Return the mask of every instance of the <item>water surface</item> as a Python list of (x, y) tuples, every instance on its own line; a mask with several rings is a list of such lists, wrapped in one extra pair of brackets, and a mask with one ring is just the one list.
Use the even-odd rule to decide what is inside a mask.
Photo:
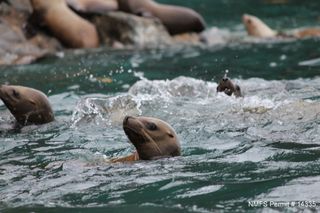
[[(47, 125), (25, 127), (20, 130), (11, 130), (12, 118), (1, 101), (0, 106), (0, 208), (2, 212), (196, 212), (246, 212), (293, 211), (306, 210), (302, 207), (278, 208), (253, 208), (248, 205), (248, 201), (264, 200), (269, 201), (320, 201), (319, 185), (320, 181), (320, 125), (320, 64), (319, 39), (308, 39), (297, 41), (279, 41), (244, 38), (233, 42), (227, 42), (207, 48), (197, 47), (185, 47), (138, 51), (128, 50), (115, 51), (103, 48), (89, 51), (66, 52), (63, 58), (50, 58), (32, 65), (0, 67), (0, 83), (19, 84), (36, 88), (48, 94), (56, 116), (56, 121)], [(289, 28), (318, 25), (319, 4), (315, 1), (291, 1), (287, 4), (271, 4), (266, 1), (187, 1), (177, 0), (172, 2), (192, 7), (203, 13), (209, 26), (224, 29), (230, 36), (234, 31), (245, 36), (244, 28), (240, 23), (240, 17), (243, 12), (258, 14), (276, 28), (284, 27)], [(122, 130), (121, 121), (126, 114), (159, 117), (172, 125), (178, 134), (182, 148), (182, 156), (148, 162), (142, 161), (130, 164), (107, 164), (104, 159), (128, 155), (134, 150)], [(230, 76), (242, 87), (244, 98), (236, 98), (216, 93), (216, 86), (226, 69)]]

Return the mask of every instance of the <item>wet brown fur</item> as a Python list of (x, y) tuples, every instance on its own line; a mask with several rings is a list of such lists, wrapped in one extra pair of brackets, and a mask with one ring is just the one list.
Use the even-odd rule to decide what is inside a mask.
[(17, 121), (20, 125), (37, 124), (41, 124), (48, 123), (54, 120), (54, 115), (50, 104), (46, 95), (39, 91), (31, 88), (20, 86), (4, 85), (0, 87), (0, 98), (4, 103), (13, 115)]
[(149, 0), (118, 0), (119, 10), (141, 16), (148, 17), (154, 17), (159, 19), (164, 25), (167, 29), (171, 35), (179, 34), (189, 32), (202, 32), (205, 28), (205, 23), (203, 19), (200, 14), (191, 9), (183, 7), (156, 3), (155, 1)]
[(93, 48), (98, 47), (99, 43), (99, 39), (97, 31), (94, 25), (82, 18), (76, 14), (69, 8), (64, 0), (31, 0), (34, 11), (41, 20), (38, 21), (41, 22), (54, 34), (54, 36), (62, 42), (65, 46), (73, 48)]
[(232, 82), (229, 78), (223, 78), (219, 83), (217, 87), (217, 92), (223, 92), (229, 96), (231, 96), (233, 93), (235, 96), (236, 97), (242, 97), (242, 95), (240, 87)]

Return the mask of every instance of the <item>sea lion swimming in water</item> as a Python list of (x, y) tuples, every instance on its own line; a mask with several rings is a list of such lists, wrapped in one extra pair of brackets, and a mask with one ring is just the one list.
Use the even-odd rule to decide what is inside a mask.
[(119, 10), (122, 11), (145, 17), (154, 17), (159, 19), (167, 29), (171, 35), (179, 34), (189, 32), (202, 32), (205, 28), (205, 23), (202, 17), (198, 13), (191, 9), (183, 7), (177, 6), (160, 4), (152, 0), (118, 0)]
[(103, 14), (108, 12), (110, 11), (114, 11), (118, 10), (118, 5), (117, 0), (66, 0), (66, 3), (73, 9), (78, 12), (83, 13)]
[(112, 163), (119, 162), (125, 162), (141, 160), (153, 160), (161, 158), (178, 156), (181, 154), (180, 145), (179, 141), (176, 134), (174, 130), (170, 125), (163, 121), (159, 119), (150, 117), (140, 117), (126, 116), (123, 121), (123, 128), (129, 140), (136, 148), (136, 152), (126, 157), (111, 160)]
[(21, 86), (3, 85), (0, 88), (0, 98), (13, 115), (18, 123), (21, 125), (36, 124), (43, 124), (48, 123), (54, 120), (54, 115), (50, 104), (46, 95), (39, 91), (31, 88)]
[(229, 96), (231, 96), (233, 93), (235, 96), (236, 97), (242, 97), (242, 95), (241, 90), (239, 85), (233, 83), (227, 76), (228, 71), (226, 71), (225, 75), (219, 83), (217, 87), (217, 92), (223, 92)]
[(258, 18), (254, 16), (246, 14), (245, 13), (242, 17), (243, 24), (244, 24), (247, 31), (248, 35), (258, 37), (273, 37), (277, 36), (277, 32), (276, 32), (273, 30)]
[(248, 35), (256, 37), (265, 38), (274, 38), (279, 37), (296, 38), (315, 37), (319, 37), (320, 35), (320, 28), (312, 28), (298, 29), (294, 30), (291, 32), (278, 32), (272, 29), (261, 20), (258, 18), (254, 16), (246, 14), (245, 13), (242, 17), (242, 21), (247, 31)]
[(69, 8), (64, 0), (31, 0), (32, 6), (34, 10), (34, 16), (37, 17), (37, 21), (41, 20), (46, 27), (63, 43), (67, 46), (73, 48), (93, 48), (98, 47), (99, 43), (99, 38), (98, 33), (94, 25), (79, 16), (75, 13)]

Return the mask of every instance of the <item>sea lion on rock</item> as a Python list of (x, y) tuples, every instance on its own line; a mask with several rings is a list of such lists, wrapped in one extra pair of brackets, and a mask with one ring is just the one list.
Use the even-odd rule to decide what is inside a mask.
[(32, 5), (36, 16), (41, 18), (44, 25), (48, 27), (53, 34), (68, 47), (77, 48), (93, 48), (98, 47), (99, 43), (99, 39), (97, 31), (94, 25), (82, 18), (76, 14), (69, 8), (64, 0), (31, 0)]
[(138, 117), (126, 116), (123, 121), (123, 128), (125, 132), (130, 141), (136, 148), (136, 152), (129, 156), (122, 158), (112, 160), (111, 162), (124, 162), (142, 160), (153, 160), (166, 157), (172, 157), (181, 155), (180, 144), (176, 134), (174, 130), (170, 125), (163, 121), (159, 119), (150, 117)]
[(78, 12), (83, 13), (103, 14), (108, 12), (110, 11), (114, 11), (118, 10), (118, 5), (117, 0), (66, 0), (67, 4), (73, 9)]
[(168, 5), (160, 4), (154, 1), (150, 0), (118, 0), (119, 10), (141, 16), (148, 17), (154, 17), (159, 19), (167, 29), (171, 35), (179, 34), (189, 32), (202, 32), (205, 28), (205, 23), (202, 17), (198, 13), (191, 9), (183, 7), (177, 6)]
[(39, 91), (31, 88), (21, 86), (3, 85), (0, 88), (0, 98), (13, 115), (17, 121), (20, 125), (37, 124), (41, 124), (48, 123), (54, 120), (54, 115), (48, 99), (46, 95)]
[(256, 37), (265, 38), (285, 37), (286, 38), (296, 38), (315, 37), (319, 37), (320, 35), (320, 28), (314, 28), (296, 29), (289, 32), (279, 32), (275, 31), (272, 29), (261, 20), (258, 18), (254, 16), (246, 14), (245, 13), (242, 17), (242, 21), (247, 31), (248, 35)]
[(242, 95), (241, 90), (239, 85), (233, 83), (227, 76), (228, 71), (226, 71), (225, 75), (219, 83), (217, 87), (217, 92), (223, 92), (229, 96), (231, 96), (233, 93), (235, 96), (236, 97), (242, 97)]

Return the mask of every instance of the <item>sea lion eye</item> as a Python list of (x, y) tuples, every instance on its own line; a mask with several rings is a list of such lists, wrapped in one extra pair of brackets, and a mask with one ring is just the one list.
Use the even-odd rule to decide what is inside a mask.
[(15, 90), (12, 90), (13, 97), (14, 96), (18, 98), (19, 97), (19, 93)]
[(153, 131), (157, 130), (157, 127), (155, 123), (147, 123), (146, 126), (149, 130)]
[(251, 19), (248, 19), (247, 22), (249, 24), (251, 24), (252, 20), (251, 22)]

